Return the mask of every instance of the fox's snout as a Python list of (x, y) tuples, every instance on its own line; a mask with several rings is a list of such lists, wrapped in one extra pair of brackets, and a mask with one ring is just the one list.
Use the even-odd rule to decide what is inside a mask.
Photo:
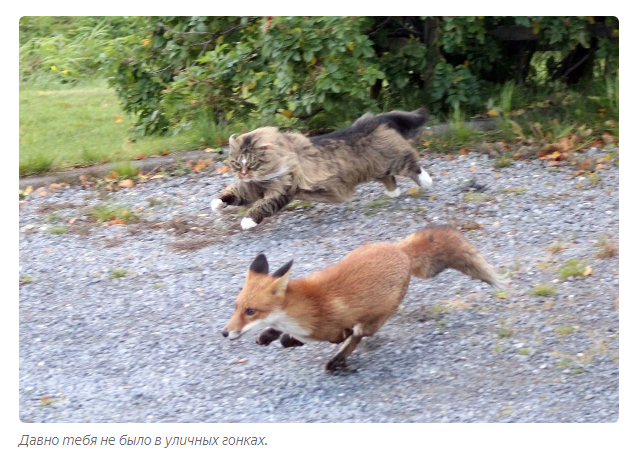
[(229, 331), (225, 326), (222, 331), (221, 333), (223, 337), (227, 338), (230, 340), (234, 340), (238, 338), (242, 335), (243, 331)]

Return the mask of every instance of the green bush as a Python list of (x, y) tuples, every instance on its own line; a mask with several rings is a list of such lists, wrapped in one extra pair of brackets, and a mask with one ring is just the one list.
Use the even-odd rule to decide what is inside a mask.
[[(20, 76), (23, 81), (51, 80), (68, 83), (98, 75), (108, 77), (125, 110), (136, 117), (136, 128), (141, 134), (161, 133), (195, 127), (211, 128), (258, 123), (303, 129), (328, 129), (346, 124), (364, 112), (426, 106), (441, 119), (457, 108), (469, 115), (486, 112), (485, 99), (508, 81), (534, 89), (551, 81), (596, 77), (607, 86), (609, 107), (617, 107), (617, 87), (618, 47), (616, 39), (592, 36), (588, 27), (597, 21), (617, 32), (617, 18), (587, 17), (146, 17), (22, 18), (20, 26)], [(517, 41), (500, 39), (500, 30), (523, 26), (537, 35), (537, 40)]]

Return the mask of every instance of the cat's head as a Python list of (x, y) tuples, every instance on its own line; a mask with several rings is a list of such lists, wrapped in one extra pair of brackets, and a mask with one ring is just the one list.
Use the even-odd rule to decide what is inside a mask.
[(239, 180), (244, 181), (266, 181), (273, 178), (279, 174), (283, 169), (280, 158), (276, 152), (276, 146), (277, 130), (274, 128), (261, 128), (237, 137), (231, 136), (229, 139), (229, 165)]

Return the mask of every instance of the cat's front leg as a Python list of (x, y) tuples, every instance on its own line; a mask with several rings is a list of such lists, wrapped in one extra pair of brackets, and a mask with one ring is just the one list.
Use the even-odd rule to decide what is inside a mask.
[(275, 193), (266, 196), (262, 199), (256, 202), (247, 213), (247, 215), (241, 222), (241, 226), (243, 230), (247, 230), (256, 226), (265, 218), (274, 215), (292, 201), (293, 197), (285, 193)]
[(231, 185), (227, 187), (216, 196), (214, 198), (211, 202), (211, 207), (214, 212), (218, 212), (228, 205), (238, 206), (250, 204), (250, 200), (243, 196), (241, 194), (235, 185)]

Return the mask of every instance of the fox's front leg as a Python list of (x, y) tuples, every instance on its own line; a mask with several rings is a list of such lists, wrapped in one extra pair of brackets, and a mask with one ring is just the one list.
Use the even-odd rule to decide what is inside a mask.
[(256, 202), (247, 213), (247, 215), (241, 222), (241, 226), (243, 230), (249, 229), (254, 227), (261, 222), (265, 218), (274, 215), (293, 200), (293, 196), (281, 192), (271, 194), (267, 193), (264, 198)]
[(246, 205), (251, 203), (251, 200), (241, 194), (235, 185), (231, 185), (227, 187), (217, 195), (214, 198), (211, 202), (211, 207), (214, 212), (218, 211), (226, 207), (227, 205), (238, 206)]
[(278, 339), (282, 334), (282, 332), (275, 329), (269, 327), (259, 334), (256, 339), (256, 343), (260, 345), (268, 346), (272, 342)]

